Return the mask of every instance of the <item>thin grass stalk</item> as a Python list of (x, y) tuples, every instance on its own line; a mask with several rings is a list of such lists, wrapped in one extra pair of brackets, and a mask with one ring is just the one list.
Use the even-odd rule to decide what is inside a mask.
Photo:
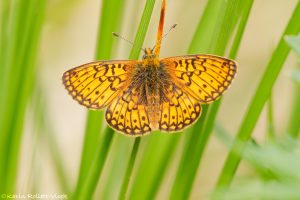
[[(299, 65), (293, 72), (293, 76), (290, 77), (293, 78), (294, 84), (293, 91), (293, 98), (291, 104), (291, 112), (288, 123), (287, 130), (287, 134), (294, 138), (298, 138), (300, 131), (300, 122), (299, 124), (300, 119), (300, 115), (298, 111), (300, 110), (300, 103), (299, 105), (300, 99), (300, 79), (295, 77), (297, 77), (297, 72), (299, 75), (300, 71)], [(285, 39), (287, 43), (297, 55), (299, 59), (300, 57), (300, 35), (296, 36), (286, 36)]]
[[(2, 48), (1, 52), (1, 56), (6, 59), (0, 61), (3, 64), (1, 68), (1, 91), (2, 95), (0, 97), (0, 143), (0, 167), (0, 177), (2, 181), (0, 183), (0, 192), (5, 192), (6, 177), (6, 168), (7, 142), (9, 135), (9, 125), (11, 121), (12, 116), (12, 105), (11, 103), (15, 94), (16, 88), (15, 86), (17, 81), (15, 74), (19, 74), (20, 69), (16, 67), (13, 70), (13, 57), (17, 57), (18, 53), (17, 45), (20, 41), (19, 32), (21, 28), (19, 21), (23, 14), (22, 9), (20, 2), (16, 2), (14, 7), (11, 2), (4, 1), (2, 5), (6, 4), (7, 7), (11, 7), (7, 14), (4, 14), (5, 5), (3, 8), (2, 20), (7, 20), (2, 22), (2, 26), (4, 29), (0, 31), (3, 33), (1, 47), (6, 48), (5, 53)], [(9, 38), (8, 33), (12, 33)], [(14, 10), (13, 14), (10, 13)]]
[[(96, 197), (99, 199), (118, 199), (120, 195), (120, 191), (122, 186), (122, 183), (124, 183), (124, 180), (128, 166), (129, 161), (131, 158), (131, 152), (130, 152), (133, 146), (133, 144), (134, 138), (126, 140), (119, 137), (115, 136), (111, 146), (111, 148), (108, 155), (109, 156), (107, 164), (105, 166), (105, 175), (103, 175), (100, 179), (102, 187), (99, 187), (99, 196)], [(116, 145), (118, 148), (114, 148)]]
[[(200, 20), (192, 41), (189, 48), (189, 53), (208, 52), (210, 51), (210, 45), (213, 39), (213, 34), (215, 29), (218, 24), (219, 17), (218, 13), (223, 13), (222, 10), (224, 6), (224, 1), (208, 1), (206, 7), (202, 16)], [(176, 198), (180, 199), (183, 198), (182, 193), (186, 183), (189, 176), (185, 176), (185, 173), (181, 173), (186, 170), (184, 165), (190, 161), (190, 152), (192, 152), (195, 145), (199, 138), (198, 134), (192, 134), (193, 130), (200, 130), (204, 124), (204, 120), (208, 110), (208, 106), (202, 106), (202, 111), (201, 116), (198, 122), (190, 129), (185, 133), (186, 137), (185, 146), (181, 156), (180, 162), (177, 170), (176, 175), (170, 194), (170, 198)]]
[[(147, 157), (151, 156), (151, 159), (143, 159), (139, 165), (137, 169), (136, 176), (133, 181), (129, 197), (127, 198), (134, 199), (154, 199), (162, 183), (163, 178), (169, 165), (171, 161), (172, 156), (177, 148), (177, 144), (180, 139), (185, 139), (186, 135), (180, 135), (183, 134), (189, 134), (187, 133), (179, 133), (175, 135), (152, 135), (148, 142), (148, 143), (142, 157)], [(198, 27), (196, 33), (193, 38), (189, 49), (189, 53), (196, 53), (199, 48), (204, 50), (209, 48), (209, 44), (207, 42), (211, 36), (215, 25), (209, 21), (210, 17), (218, 18), (213, 11), (218, 8), (217, 4), (220, 4), (220, 1), (209, 1), (204, 12), (203, 16), (199, 22)], [(143, 176), (145, 171), (147, 171), (147, 176)], [(147, 187), (145, 187), (144, 183), (147, 183)], [(162, 149), (161, 151), (157, 151), (157, 149)]]
[[(7, 56), (7, 50), (6, 52), (8, 39), (9, 15), (9, 11), (10, 1), (8, 0), (2, 0), (0, 3), (0, 45), (0, 59), (1, 65), (0, 70), (0, 74), (4, 74), (6, 65), (5, 63)], [(3, 79), (1, 79), (0, 82), (0, 91), (2, 91), (3, 81), (2, 83)], [(1, 97), (0, 99), (2, 99)]]
[(19, 105), (15, 107), (14, 116), (11, 128), (12, 132), (11, 133), (12, 139), (9, 146), (10, 150), (8, 157), (7, 163), (8, 168), (6, 172), (8, 181), (7, 185), (8, 191), (14, 191), (15, 184), (17, 176), (18, 163), (20, 144), (22, 139), (22, 135), (25, 113), (28, 100), (32, 92), (36, 70), (37, 65), (36, 62), (37, 54), (39, 46), (39, 41), (43, 25), (44, 18), (46, 6), (46, 0), (36, 0), (32, 2), (32, 10), (29, 10), (29, 14), (28, 19), (32, 22), (28, 24), (28, 33), (24, 47), (22, 53), (23, 55), (22, 60), (24, 61), (19, 64), (24, 66), (23, 67), (21, 72), (22, 76), (19, 84), (17, 97), (14, 103)]
[(0, 159), (4, 172), (4, 185), (3, 189), (7, 192), (13, 192), (14, 190), (17, 174), (18, 158), (23, 126), (25, 110), (28, 99), (30, 97), (32, 86), (32, 76), (35, 72), (35, 62), (39, 38), (42, 26), (43, 18), (45, 11), (46, 1), (40, 1), (36, 2), (34, 0), (27, 2), (27, 6), (24, 6), (24, 1), (19, 1), (14, 4), (16, 6), (11, 19), (12, 27), (11, 31), (21, 30), (17, 33), (13, 32), (13, 36), (9, 38), (7, 59), (3, 80), (3, 92), (5, 93), (5, 97), (1, 103), (3, 103), (5, 107), (0, 114), (3, 120), (1, 130), (2, 135), (1, 142), (5, 142), (5, 144), (0, 146), (5, 149), (1, 152), (3, 157)]
[[(51, 124), (51, 120), (47, 114), (48, 114), (46, 103), (44, 96), (43, 90), (40, 88), (40, 84), (36, 84), (34, 91), (33, 100), (32, 104), (33, 110), (34, 121), (36, 125), (36, 134), (32, 137), (37, 137), (37, 141), (41, 143), (42, 142), (46, 142), (46, 146), (49, 148), (50, 154), (54, 164), (55, 171), (57, 175), (58, 183), (60, 191), (65, 194), (70, 194), (71, 190), (69, 179), (67, 176), (67, 171), (64, 164), (61, 152), (58, 145), (54, 130), (53, 129), (53, 125)], [(35, 147), (34, 153), (36, 154), (38, 147)], [(37, 173), (32, 169), (33, 176)], [(39, 144), (34, 144), (37, 145)]]
[(141, 139), (142, 138), (136, 138), (134, 143), (130, 157), (126, 171), (121, 188), (121, 189), (118, 200), (125, 200), (125, 198), (127, 194), (129, 183), (131, 178), (132, 172), (136, 158), (140, 143)]
[[(177, 172), (177, 176), (174, 183), (171, 194), (171, 198), (186, 199), (189, 197), (196, 174), (198, 168), (206, 145), (210, 136), (213, 127), (217, 112), (221, 102), (220, 100), (219, 100), (209, 107), (208, 111), (204, 117), (201, 126), (195, 125), (192, 131), (193, 139), (186, 143), (186, 147), (179, 167)], [(249, 13), (253, 2), (249, 0), (247, 3), (240, 1), (230, 1), (226, 6), (223, 17), (218, 16), (224, 20), (216, 23), (221, 24), (215, 29), (221, 29), (215, 32), (221, 35), (215, 35), (216, 39), (211, 41), (218, 41), (214, 45), (215, 49), (211, 51), (222, 55), (224, 52), (230, 37), (238, 20), (241, 14), (239, 26), (232, 47), (230, 54), (235, 55), (239, 46), (243, 32), (247, 21)]]
[[(4, 71), (3, 76), (1, 80), (3, 80), (2, 91), (3, 95), (1, 99), (0, 110), (0, 125), (2, 136), (9, 136), (5, 135), (10, 131), (10, 127), (13, 116), (14, 107), (13, 103), (18, 93), (18, 85), (22, 76), (21, 72), (23, 67), (20, 64), (24, 48), (25, 43), (24, 30), (28, 30), (28, 27), (25, 26), (29, 24), (26, 19), (24, 22), (24, 17), (28, 17), (28, 9), (24, 9), (24, 1), (18, 0), (20, 1), (15, 2), (15, 5), (9, 4), (13, 7), (11, 16), (9, 19), (12, 26), (8, 26), (6, 31), (13, 33), (7, 38), (8, 42), (6, 51), (7, 61), (3, 67)], [(27, 3), (31, 6), (31, 0)], [(2, 148), (6, 145), (0, 145)], [(21, 31), (24, 34), (20, 34)]]
[[(133, 182), (131, 194), (129, 197), (131, 199), (153, 199), (157, 193), (165, 172), (169, 163), (170, 159), (176, 148), (176, 145), (180, 135), (177, 136), (173, 135), (165, 138), (165, 142), (161, 144), (162, 136), (160, 136), (158, 140), (150, 139), (146, 149), (143, 156), (148, 158), (151, 154), (152, 162), (148, 162), (147, 163), (148, 159), (143, 159), (137, 171), (137, 174)], [(189, 53), (193, 53), (197, 52), (197, 47), (204, 49), (208, 49), (209, 45), (207, 42), (211, 36), (214, 28), (215, 28), (215, 24), (208, 21), (208, 19), (212, 17), (217, 20), (217, 15), (213, 11), (217, 8), (221, 7), (223, 2), (219, 1), (209, 1), (197, 29), (195, 36), (192, 41)], [(156, 155), (155, 153), (157, 149), (166, 149), (165, 151), (161, 150)], [(200, 120), (195, 126), (202, 123)], [(143, 175), (146, 170), (147, 172), (147, 176)], [(148, 183), (147, 187), (145, 187), (144, 183)], [(192, 141), (197, 141), (193, 139), (189, 139)], [(205, 113), (206, 109), (202, 112)], [(199, 42), (201, 40), (203, 44)], [(202, 39), (205, 38), (205, 40)]]
[[(106, 144), (108, 145), (101, 145), (97, 151), (96, 152), (97, 154), (95, 155), (96, 157), (94, 161), (90, 167), (90, 170), (82, 185), (82, 188), (79, 189), (76, 194), (78, 196), (74, 196), (74, 200), (75, 199), (81, 200), (92, 199), (99, 178), (103, 165), (104, 161), (102, 160), (106, 158), (101, 157), (108, 154), (109, 148), (109, 143)], [(109, 129), (105, 129), (105, 131), (103, 134), (104, 136), (109, 137), (115, 132), (112, 129), (108, 128)], [(103, 138), (104, 141), (107, 138)]]
[[(249, 139), (264, 105), (268, 98), (271, 92), (273, 86), (281, 70), (290, 49), (284, 41), (283, 37), (288, 34), (297, 34), (300, 30), (300, 2), (298, 1), (297, 5), (279, 42), (268, 64), (264, 74), (261, 80), (250, 104), (249, 105), (248, 110), (242, 122), (239, 130), (232, 147), (226, 160), (225, 164), (217, 182), (216, 189), (219, 188), (228, 187), (230, 184), (234, 176), (239, 163), (241, 159), (240, 153), (243, 152)], [(217, 195), (215, 198), (219, 198)]]
[[(103, 131), (104, 127), (103, 126), (104, 122), (103, 115), (104, 111), (94, 111), (90, 110), (88, 113), (85, 131), (85, 135), (81, 159), (79, 174), (75, 191), (74, 198), (80, 195), (84, 182), (88, 175), (90, 168), (92, 164), (95, 159), (95, 153), (102, 149), (102, 153), (99, 152), (99, 156), (103, 158), (99, 163), (100, 171), (103, 167), (105, 161), (107, 150), (111, 142), (113, 136), (112, 131), (107, 130)], [(113, 41), (112, 32), (117, 31), (117, 27), (119, 26), (123, 10), (123, 0), (103, 0), (102, 5), (101, 14), (99, 22), (98, 31), (96, 53), (95, 58), (101, 60), (105, 60), (110, 59), (112, 53)], [(109, 133), (109, 136), (104, 134)], [(102, 148), (107, 146), (107, 149)]]
[(162, 183), (162, 181), (170, 163), (171, 163), (173, 156), (174, 149), (173, 148), (177, 146), (180, 138), (180, 134), (174, 134), (171, 136), (165, 133), (160, 133), (158, 130), (151, 135), (147, 139), (147, 143), (143, 152), (142, 159), (137, 167), (134, 178), (132, 179), (132, 183), (130, 192), (126, 199), (134, 200), (145, 199), (143, 200), (152, 199), (156, 199), (156, 195)]
[(276, 135), (275, 134), (274, 119), (273, 114), (274, 116), (273, 111), (273, 104), (272, 95), (271, 93), (267, 103), (268, 107), (267, 108), (267, 140), (271, 141), (274, 140)]
[(212, 43), (214, 31), (216, 29), (217, 23), (219, 16), (219, 12), (221, 12), (224, 6), (224, 1), (214, 0), (210, 0), (212, 1), (208, 1), (206, 5), (203, 13), (200, 19), (195, 32), (192, 40), (189, 46), (188, 53), (188, 54), (203, 53), (209, 51), (211, 43)]
[[(126, 194), (129, 182), (126, 182), (127, 179), (128, 181), (131, 177), (132, 170), (134, 166), (134, 163), (129, 162), (136, 159), (136, 155), (135, 151), (138, 152), (139, 147), (140, 139), (137, 138), (133, 140), (132, 139), (119, 134), (116, 134), (114, 138), (115, 144), (121, 144), (129, 146), (133, 142), (133, 146), (136, 147), (131, 149), (130, 157), (128, 163), (124, 162), (127, 166), (123, 168), (128, 169), (128, 172), (123, 172), (118, 168), (111, 168), (109, 174), (113, 175), (116, 174), (120, 174), (120, 175), (125, 173), (122, 183), (116, 182), (105, 184), (104, 192), (103, 193), (102, 198), (107, 198), (113, 196), (115, 192), (110, 189), (115, 186), (120, 184), (121, 189), (121, 193), (125, 191)], [(134, 44), (129, 56), (129, 60), (137, 60), (139, 56), (148, 28), (155, 3), (155, 0), (147, 0), (144, 9), (138, 28), (134, 42)], [(112, 161), (123, 155), (123, 158), (127, 152), (122, 151), (118, 146), (113, 146), (110, 151), (113, 152)], [(122, 194), (119, 194), (118, 197), (121, 198)]]
[[(293, 100), (291, 108), (291, 113), (289, 119), (287, 130), (287, 132), (291, 137), (296, 138), (299, 136), (300, 130), (300, 122), (299, 124), (300, 118), (300, 113), (299, 115), (300, 106), (299, 101), (300, 103), (300, 80), (298, 79), (293, 82), (294, 84), (294, 89), (293, 87), (294, 92), (293, 95)], [(300, 57), (300, 37), (299, 35), (297, 36), (289, 36), (285, 38), (285, 39), (288, 44), (294, 51), (297, 55), (299, 59)], [(300, 67), (297, 67), (295, 70), (296, 73), (300, 73)]]
[[(100, 148), (96, 151), (97, 153), (96, 158), (93, 162), (91, 166), (90, 171), (87, 176), (87, 178), (84, 183), (85, 184), (81, 184), (82, 187), (77, 187), (77, 191), (75, 194), (77, 195), (73, 198), (80, 199), (87, 199), (92, 197), (94, 192), (105, 161), (105, 157), (107, 154), (109, 148), (107, 145), (106, 148)], [(136, 37), (134, 41), (134, 45), (131, 50), (130, 59), (137, 59), (145, 37), (150, 20), (153, 9), (155, 2), (155, 0), (147, 0), (145, 7), (140, 24), (138, 28), (137, 34)], [(106, 127), (104, 135), (108, 137), (112, 137), (113, 133), (113, 129), (107, 128)], [(120, 139), (125, 136), (118, 135), (115, 135), (114, 139)], [(110, 145), (111, 139), (112, 138), (110, 138), (109, 142), (102, 143), (105, 144)], [(128, 140), (128, 138), (124, 139)], [(103, 140), (106, 141), (108, 140)]]
[(300, 85), (299, 83), (295, 83), (294, 90), (294, 96), (292, 105), (291, 114), (289, 120), (287, 131), (287, 132), (290, 136), (294, 138), (298, 138), (300, 131), (300, 116), (299, 112), (300, 108)]
[[(0, 61), (1, 65), (0, 70), (0, 75), (2, 75), (0, 79), (0, 94), (1, 92), (0, 99), (0, 121), (2, 121), (3, 117), (5, 117), (3, 112), (4, 112), (5, 92), (4, 94), (4, 78), (7, 73), (7, 63), (6, 65), (7, 57), (8, 34), (9, 20), (9, 7), (10, 5), (9, 0), (4, 0), (0, 2), (1, 7), (0, 8), (0, 21), (1, 25), (0, 34)], [(0, 126), (0, 146), (2, 146), (2, 148), (0, 147), (2, 154), (5, 154), (5, 147), (4, 149), (6, 135), (3, 131), (3, 130)], [(2, 166), (0, 169), (0, 180), (4, 180), (4, 176), (3, 178), (5, 172), (4, 161), (3, 155), (0, 155), (0, 166)], [(1, 193), (4, 187), (4, 181), (0, 181), (0, 193)]]
[(53, 129), (53, 125), (51, 125), (51, 121), (48, 115), (47, 116), (48, 111), (44, 108), (46, 108), (46, 103), (43, 92), (39, 86), (38, 87), (39, 83), (35, 88), (35, 92), (36, 102), (38, 102), (34, 105), (35, 107), (35, 115), (38, 128), (37, 132), (39, 133), (43, 133), (43, 137), (46, 142), (47, 140), (47, 145), (49, 149), (51, 158), (52, 158), (57, 176), (59, 185), (60, 187), (60, 191), (66, 194), (70, 194), (71, 190), (69, 179), (67, 175), (67, 171), (64, 164), (61, 151), (60, 151), (56, 136), (56, 135)]

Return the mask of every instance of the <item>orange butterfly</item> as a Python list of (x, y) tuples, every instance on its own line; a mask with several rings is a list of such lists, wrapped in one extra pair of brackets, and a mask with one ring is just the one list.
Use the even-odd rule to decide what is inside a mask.
[(200, 103), (208, 103), (212, 102), (222, 95), (231, 83), (236, 73), (237, 66), (236, 62), (219, 56), (198, 54), (194, 55), (179, 56), (159, 59), (159, 55), (162, 37), (165, 11), (165, 0), (163, 0), (160, 19), (156, 41), (154, 49), (146, 48), (142, 61), (132, 60), (123, 60), (99, 61), (88, 63), (72, 69), (63, 74), (63, 82), (70, 95), (81, 104), (91, 109), (101, 109), (107, 107), (105, 117), (108, 124), (114, 129), (127, 135), (140, 136), (155, 130), (159, 130), (169, 132), (180, 131), (193, 123), (199, 118), (201, 111)]

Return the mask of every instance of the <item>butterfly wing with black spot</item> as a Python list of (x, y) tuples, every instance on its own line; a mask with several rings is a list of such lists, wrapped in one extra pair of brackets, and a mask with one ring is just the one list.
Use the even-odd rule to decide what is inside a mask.
[(123, 92), (122, 96), (116, 99), (108, 106), (105, 117), (108, 124), (114, 129), (120, 132), (125, 134), (135, 136), (139, 136), (151, 132), (151, 130), (148, 115), (144, 105), (138, 103), (139, 99), (138, 95), (135, 89), (131, 89)]
[(68, 71), (63, 74), (63, 83), (71, 96), (77, 101), (81, 104), (89, 108), (94, 109), (100, 109), (110, 104), (123, 90), (126, 86), (126, 81), (130, 73), (131, 73), (138, 61), (129, 61), (103, 61), (88, 63), (72, 69)]
[(236, 73), (237, 65), (235, 61), (221, 57), (216, 56), (212, 55), (190, 55), (186, 56), (170, 57), (161, 60), (161, 64), (165, 67), (175, 83), (179, 85), (182, 90), (194, 98), (202, 103), (209, 103), (215, 100), (222, 95), (231, 83)]
[(180, 131), (193, 123), (197, 120), (201, 113), (201, 107), (197, 100), (183, 92), (182, 90), (174, 85), (172, 85), (168, 90), (167, 96), (169, 100), (162, 103), (161, 108), (161, 115), (159, 125), (159, 129), (163, 131), (169, 132)]

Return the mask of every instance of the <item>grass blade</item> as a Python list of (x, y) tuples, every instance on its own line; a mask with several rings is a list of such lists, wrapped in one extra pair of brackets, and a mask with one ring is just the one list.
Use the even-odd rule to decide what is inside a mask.
[[(102, 126), (103, 122), (103, 111), (94, 111), (90, 110), (88, 113), (86, 125), (84, 142), (83, 146), (82, 155), (79, 174), (75, 191), (74, 198), (81, 196), (82, 189), (89, 172), (91, 166), (95, 159), (95, 151), (98, 153), (101, 159), (98, 166), (100, 171), (101, 171), (105, 162), (107, 152), (113, 135), (112, 133), (113, 131), (108, 130), (101, 132), (105, 127)], [(108, 59), (111, 57), (113, 44), (113, 39), (112, 32), (117, 30), (117, 28), (120, 23), (123, 5), (123, 0), (102, 0), (102, 9), (99, 23), (96, 54), (96, 59)], [(102, 153), (97, 151), (102, 151)]]
[[(151, 162), (149, 162), (150, 159), (143, 159), (139, 165), (136, 172), (136, 176), (132, 182), (132, 189), (129, 196), (130, 199), (150, 199), (155, 198), (164, 175), (166, 173), (167, 167), (170, 164), (172, 156), (176, 149), (178, 143), (180, 139), (185, 139), (184, 136), (177, 132), (177, 135), (168, 135), (158, 134), (150, 136), (148, 143), (142, 156), (143, 158), (147, 158), (151, 155)], [(203, 16), (210, 16), (208, 17), (202, 17), (199, 23), (196, 34), (193, 38), (189, 52), (190, 53), (196, 53), (200, 46), (204, 51), (210, 47), (207, 43), (211, 37), (214, 28), (214, 24), (209, 22), (209, 17), (217, 18), (216, 14), (214, 11), (215, 8), (219, 8), (219, 1), (209, 1)], [(165, 151), (157, 151), (157, 149), (165, 149)], [(143, 176), (145, 171), (147, 171), (147, 176)]]
[(7, 39), (7, 43), (3, 44), (7, 47), (7, 59), (4, 63), (4, 69), (2, 81), (2, 89), (3, 94), (0, 101), (0, 127), (1, 137), (0, 141), (1, 150), (0, 165), (2, 166), (1, 171), (1, 177), (3, 181), (1, 189), (7, 192), (12, 192), (14, 189), (16, 180), (19, 152), (26, 106), (31, 93), (36, 67), (37, 50), (45, 12), (46, 2), (45, 0), (39, 1), (34, 0), (26, 1), (19, 0), (10, 4), (12, 13), (8, 23), (12, 25), (3, 30), (8, 34), (11, 33)]
[[(40, 87), (40, 84), (36, 84), (36, 86), (34, 90), (32, 106), (33, 106), (33, 111), (35, 120), (34, 121), (36, 125), (36, 130), (33, 132), (37, 132), (33, 135), (33, 139), (35, 136), (37, 141), (36, 145), (40, 144), (48, 146), (50, 153), (50, 155), (53, 161), (61, 193), (70, 194), (71, 190), (70, 183), (67, 175), (67, 171), (65, 167), (60, 149), (57, 140), (55, 133), (53, 129), (53, 124), (50, 124), (51, 120), (48, 115), (47, 109), (44, 109), (47, 107), (46, 100), (44, 97), (43, 91)], [(34, 154), (38, 153), (38, 147), (34, 147)], [(32, 175), (36, 174), (36, 171), (32, 170)], [(45, 145), (43, 142), (43, 141), (47, 141)], [(32, 156), (35, 158), (36, 160), (35, 156)], [(39, 162), (37, 161), (35, 160), (35, 162)]]
[[(83, 182), (77, 187), (77, 191), (74, 196), (79, 199), (86, 199), (91, 198), (93, 194), (97, 184), (99, 176), (101, 173), (109, 147), (112, 138), (113, 132), (110, 128), (106, 128), (104, 135), (109, 139), (101, 139), (103, 148), (96, 149), (97, 155), (95, 160), (91, 160), (92, 164), (91, 165), (90, 171), (87, 175), (87, 179)], [(138, 30), (137, 35), (134, 42), (135, 44), (132, 49), (130, 56), (130, 59), (134, 59), (134, 56), (138, 57), (141, 48), (149, 23), (152, 12), (154, 6), (155, 0), (148, 0), (146, 3), (142, 18)], [(123, 139), (121, 135), (115, 135), (114, 140)], [(104, 147), (106, 143), (109, 146)], [(129, 141), (127, 137), (124, 139)]]
[(262, 110), (265, 103), (269, 96), (273, 86), (280, 72), (284, 62), (290, 50), (290, 49), (284, 41), (283, 36), (290, 34), (297, 34), (300, 29), (300, 21), (298, 20), (300, 17), (300, 3), (299, 1), (284, 32), (276, 48), (268, 65), (264, 74), (256, 91), (250, 104), (246, 115), (241, 125), (234, 143), (226, 160), (225, 164), (218, 181), (216, 187), (226, 187), (230, 184), (232, 179), (235, 174), (238, 165), (241, 159), (241, 157), (234, 152), (243, 152), (246, 144), (245, 142), (249, 140), (250, 137), (258, 118)]
[(135, 200), (144, 199), (155, 199), (155, 198), (164, 176), (168, 168), (169, 164), (172, 160), (174, 151), (174, 147), (176, 147), (179, 141), (181, 135), (179, 134), (169, 135), (164, 133), (156, 132), (147, 137), (147, 143), (144, 151), (142, 155), (142, 159), (139, 164), (135, 173), (136, 174), (132, 181), (131, 191), (130, 192), (127, 199)]
[[(299, 112), (300, 108), (300, 103), (299, 105), (300, 99), (300, 78), (298, 78), (300, 73), (299, 67), (298, 66), (293, 74), (293, 78), (297, 81), (294, 81), (294, 96), (292, 104), (292, 109), (288, 125), (287, 131), (289, 135), (295, 138), (299, 137), (300, 129), (300, 122), (299, 124), (300, 118)], [(297, 36), (289, 36), (285, 37), (285, 39), (289, 46), (295, 51), (299, 58), (300, 58), (300, 37), (299, 35)]]
[[(126, 143), (128, 147), (134, 142), (133, 146), (137, 148), (131, 149), (131, 155), (127, 163), (126, 161), (121, 165), (126, 164), (122, 167), (118, 168), (112, 168), (109, 173), (113, 175), (112, 179), (121, 181), (116, 181), (110, 184), (105, 184), (104, 193), (106, 195), (101, 198), (107, 198), (107, 196), (115, 196), (116, 191), (110, 189), (117, 185), (117, 189), (121, 187), (121, 194), (119, 194), (120, 199), (124, 196), (123, 192), (127, 193), (127, 190), (129, 182), (126, 181), (130, 179), (134, 163), (131, 163), (131, 161), (135, 161), (137, 155), (134, 151), (138, 151), (139, 147), (140, 139), (135, 139), (129, 138), (119, 134), (116, 134), (114, 138), (115, 144)], [(139, 55), (141, 51), (140, 50), (143, 44), (148, 28), (155, 3), (155, 0), (147, 0), (144, 9), (138, 28), (134, 42), (134, 45), (130, 53), (129, 59), (137, 60)], [(126, 159), (127, 151), (123, 151), (119, 149), (118, 145), (113, 145), (111, 150), (114, 154), (111, 159), (115, 160), (118, 157), (122, 157)], [(122, 181), (118, 175), (119, 174), (124, 174), (125, 172), (125, 176)], [(123, 169), (127, 169), (127, 172), (123, 171)]]
[(128, 187), (134, 164), (136, 160), (136, 157), (137, 153), (140, 143), (141, 138), (136, 138), (135, 142), (134, 143), (130, 157), (130, 158), (126, 171), (123, 181), (119, 197), (118, 199), (120, 200), (125, 199), (127, 193)]
[[(191, 131), (192, 132), (190, 138), (185, 145), (185, 147), (180, 164), (178, 169), (176, 178), (173, 186), (171, 194), (171, 198), (186, 199), (189, 197), (196, 174), (198, 168), (206, 145), (210, 136), (212, 130), (219, 106), (221, 101), (218, 100), (206, 109), (202, 118), (202, 121), (196, 124)], [(240, 16), (241, 16), (239, 27), (235, 38), (233, 44), (232, 49), (230, 54), (235, 55), (239, 46), (248, 17), (253, 1), (247, 1), (246, 3), (241, 1), (230, 1), (224, 5), (224, 12), (219, 12), (223, 15), (218, 17), (221, 21), (216, 20), (216, 24), (217, 24), (215, 33), (219, 33), (219, 35), (215, 35), (213, 42), (214, 49), (210, 49), (212, 53), (223, 54), (225, 50), (228, 45), (229, 39)], [(245, 7), (242, 9), (243, 5)]]

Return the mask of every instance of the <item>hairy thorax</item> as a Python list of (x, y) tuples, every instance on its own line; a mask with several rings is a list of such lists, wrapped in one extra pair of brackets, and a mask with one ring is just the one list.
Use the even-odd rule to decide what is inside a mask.
[(161, 114), (160, 109), (160, 105), (164, 102), (168, 101), (168, 97), (167, 90), (172, 84), (170, 76), (166, 71), (163, 65), (158, 60), (152, 59), (143, 60), (141, 64), (137, 66), (132, 75), (131, 85), (130, 87), (136, 89), (140, 105), (144, 105), (147, 111), (150, 122), (151, 128), (155, 131), (158, 127), (158, 123)]

